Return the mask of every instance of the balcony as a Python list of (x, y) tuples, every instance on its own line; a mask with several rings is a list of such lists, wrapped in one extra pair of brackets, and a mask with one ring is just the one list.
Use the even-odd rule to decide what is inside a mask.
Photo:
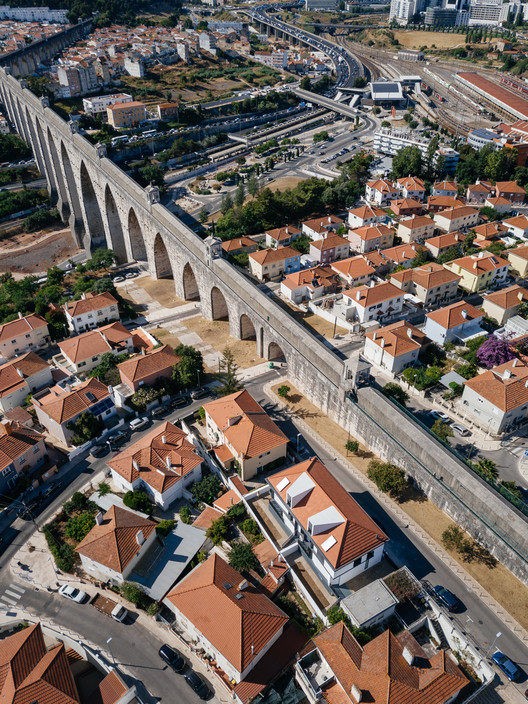
[(275, 507), (274, 503), (268, 495), (250, 501), (250, 505), (255, 515), (256, 520), (260, 523), (279, 549), (285, 546), (292, 536), (292, 533), (283, 522), (278, 511)]
[(300, 582), (313, 603), (317, 606), (320, 612), (325, 613), (330, 607), (336, 603), (337, 598), (333, 591), (319, 578), (317, 569), (305, 552), (300, 547), (296, 551), (286, 557), (286, 559), (293, 573)]
[(313, 704), (322, 697), (322, 688), (334, 679), (334, 674), (326, 662), (320, 658), (319, 650), (313, 650), (298, 661), (295, 666), (296, 679), (305, 693), (309, 701)]

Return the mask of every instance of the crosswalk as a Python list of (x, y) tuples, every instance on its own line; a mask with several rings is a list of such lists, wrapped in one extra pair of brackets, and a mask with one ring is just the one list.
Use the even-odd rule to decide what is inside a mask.
[(17, 604), (21, 599), (26, 590), (25, 588), (20, 585), (16, 583), (11, 583), (4, 591), (0, 596), (0, 610), (8, 610)]

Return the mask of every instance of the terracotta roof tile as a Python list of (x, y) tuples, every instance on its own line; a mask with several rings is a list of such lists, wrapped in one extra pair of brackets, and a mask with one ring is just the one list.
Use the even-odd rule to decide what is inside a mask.
[(404, 321), (400, 321), (388, 326), (380, 328), (375, 331), (367, 333), (366, 337), (380, 347), (383, 345), (384, 352), (395, 358), (408, 353), (421, 347), (427, 339), (424, 333), (414, 326)]
[(430, 238), (426, 240), (425, 246), (440, 249), (446, 249), (464, 241), (465, 237), (466, 236), (459, 232), (452, 232)]
[(288, 246), (280, 247), (276, 249), (266, 249), (248, 254), (249, 258), (262, 265), (287, 259), (301, 256), (300, 252)]
[(479, 309), (465, 301), (461, 301), (428, 313), (427, 312), (426, 316), (446, 329), (449, 329), (461, 325), (469, 320), (478, 320), (483, 318), (484, 314)]
[(33, 397), (33, 404), (39, 406), (47, 415), (58, 423), (62, 424), (76, 417), (81, 413), (88, 410), (101, 400), (110, 396), (110, 393), (106, 385), (94, 378), (90, 378), (84, 382), (71, 388), (70, 390), (57, 386), (49, 388), (49, 393), (37, 399)]
[(362, 285), (350, 290), (344, 291), (343, 295), (353, 300), (355, 304), (365, 308), (369, 307), (381, 302), (397, 298), (403, 297), (403, 292), (392, 284), (388, 282), (384, 282), (372, 286)]
[(490, 252), (484, 252), (459, 258), (445, 264), (446, 267), (458, 266), (469, 272), (477, 275), (486, 272), (495, 270), (509, 265), (508, 261)]
[(461, 277), (445, 268), (436, 262), (432, 262), (413, 269), (408, 269), (404, 271), (397, 272), (391, 275), (391, 280), (402, 281), (412, 280), (419, 286), (423, 287), (427, 290), (450, 283), (455, 281), (459, 281)]
[(91, 695), (86, 704), (117, 704), (129, 690), (114, 669), (111, 672), (107, 674), (97, 687), (94, 693)]
[(503, 224), (508, 227), (514, 227), (524, 229), (528, 229), (528, 217), (524, 215), (519, 215), (503, 221)]
[(371, 225), (366, 225), (349, 231), (349, 238), (351, 234), (353, 234), (359, 237), (363, 241), (368, 241), (380, 238), (393, 236), (395, 232), (393, 228), (383, 224), (373, 224)]
[(488, 294), (484, 294), (483, 298), (486, 300), (491, 302), (505, 310), (520, 304), (522, 302), (528, 300), (528, 290), (518, 285), (514, 285)]
[(405, 228), (412, 231), (412, 230), (420, 228), (427, 226), (435, 226), (434, 220), (427, 216), (423, 215), (416, 215), (408, 219), (399, 222), (398, 228)]
[(387, 213), (383, 210), (373, 206), (362, 206), (348, 211), (350, 214), (355, 216), (364, 220), (376, 217), (385, 217)]
[(411, 190), (415, 191), (419, 190), (421, 191), (425, 191), (425, 185), (423, 180), (418, 177), (408, 176), (397, 179), (397, 183), (400, 188), (404, 188), (407, 190)]
[(293, 235), (300, 235), (302, 231), (297, 228), (291, 225), (286, 226), (265, 231), (265, 234), (270, 236), (274, 240), (288, 239)]
[(288, 289), (293, 290), (302, 286), (306, 286), (312, 290), (320, 286), (328, 287), (338, 283), (338, 278), (330, 266), (322, 266), (320, 267), (314, 267), (289, 274), (285, 276), (282, 282)]
[(180, 358), (169, 345), (165, 345), (157, 348), (146, 354), (139, 354), (117, 365), (121, 378), (125, 377), (133, 382), (140, 381), (156, 373), (163, 372), (177, 364), (180, 360)]
[(464, 201), (459, 198), (452, 196), (429, 196), (427, 202), (427, 209), (436, 208), (441, 208), (446, 209), (464, 206)]
[(21, 335), (26, 334), (32, 330), (47, 327), (47, 322), (41, 316), (34, 314), (30, 314), (30, 315), (13, 320), (0, 326), (0, 342), (13, 339)]
[(214, 521), (219, 519), (223, 515), (222, 512), (208, 506), (202, 511), (202, 512), (195, 520), (192, 524), (194, 527), (201, 528), (206, 531)]
[(115, 322), (97, 329), (91, 330), (58, 343), (59, 347), (63, 353), (74, 364), (88, 359), (94, 356), (122, 348), (126, 348), (125, 343), (132, 338), (132, 334), (119, 322)]
[(507, 251), (508, 256), (512, 254), (521, 258), (524, 259), (528, 260), (528, 245), (522, 245), (520, 246), (515, 248)]
[(25, 455), (27, 452), (44, 439), (42, 435), (37, 431), (22, 425), (14, 421), (9, 421), (0, 425), (0, 471), (6, 468), (15, 460)]
[(310, 247), (320, 251), (324, 251), (349, 244), (348, 240), (339, 235), (333, 234), (329, 234), (329, 235), (313, 242), (311, 242)]
[(439, 217), (446, 219), (450, 221), (478, 214), (477, 210), (469, 206), (463, 206), (450, 208), (442, 211), (434, 216)]
[(242, 249), (246, 247), (257, 246), (257, 243), (248, 237), (242, 237), (229, 240), (222, 243), (222, 248), (225, 252), (229, 252), (235, 250)]
[(379, 180), (373, 180), (369, 181), (366, 185), (371, 188), (384, 193), (397, 193), (397, 191), (394, 187), (392, 183), (388, 180), (378, 179)]
[(269, 642), (286, 625), (288, 618), (276, 605), (249, 583), (242, 591), (237, 587), (243, 580), (240, 574), (227, 564), (215, 553), (197, 567), (169, 593), (166, 599), (191, 622), (218, 651), (241, 673), (265, 649)]
[(464, 385), (471, 389), (504, 412), (508, 412), (523, 405), (528, 403), (528, 367), (515, 359), (482, 373), (471, 379), (464, 382)]
[(332, 269), (336, 271), (339, 274), (354, 279), (375, 275), (375, 269), (361, 256), (360, 255), (334, 262), (331, 265)]
[(15, 358), (0, 366), (0, 396), (5, 397), (28, 385), (26, 379), (47, 368), (48, 364), (32, 351)]
[(454, 182), (444, 181), (440, 181), (442, 182), (438, 182), (434, 183), (433, 188), (435, 190), (440, 190), (453, 191), (457, 192), (457, 184)]
[(302, 222), (302, 225), (306, 227), (319, 233), (323, 233), (329, 229), (333, 229), (337, 225), (343, 224), (343, 220), (338, 217), (333, 215), (323, 216), (306, 221)]
[(69, 301), (64, 305), (64, 309), (72, 318), (86, 313), (95, 311), (118, 303), (114, 296), (108, 292), (102, 292), (104, 293), (97, 294), (87, 293), (85, 298), (82, 298), (76, 301)]

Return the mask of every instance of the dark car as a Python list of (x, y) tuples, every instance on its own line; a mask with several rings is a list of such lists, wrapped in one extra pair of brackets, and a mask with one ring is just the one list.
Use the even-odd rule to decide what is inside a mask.
[(210, 395), (210, 391), (209, 390), (205, 388), (200, 388), (202, 389), (198, 389), (191, 392), (191, 398), (194, 400), (204, 398)]
[(114, 433), (108, 437), (107, 441), (111, 446), (120, 444), (126, 440), (128, 436), (126, 430), (119, 430)]
[(170, 409), (169, 406), (163, 405), (161, 405), (153, 409), (151, 414), (153, 418), (163, 417), (167, 412), (168, 413)]
[(159, 655), (176, 673), (180, 674), (184, 671), (186, 667), (186, 663), (183, 657), (174, 649), (168, 644), (164, 644), (159, 650)]
[(180, 408), (190, 403), (190, 398), (186, 396), (181, 396), (175, 399), (173, 399), (170, 403), (170, 407), (173, 409)]
[(41, 490), (41, 496), (44, 500), (49, 497), (61, 489), (62, 485), (60, 481), (52, 481), (46, 486)]
[(191, 671), (185, 674), (185, 679), (188, 684), (199, 697), (204, 700), (210, 697), (211, 693), (209, 688), (202, 679), (195, 672)]
[(457, 611), (460, 605), (459, 600), (451, 592), (441, 585), (434, 586), (434, 591), (439, 601), (443, 605), (451, 612)]
[(108, 450), (108, 446), (105, 444), (97, 444), (93, 445), (90, 451), (91, 456), (95, 457), (99, 457), (105, 454)]
[(30, 520), (34, 511), (38, 508), (40, 502), (38, 498), (34, 498), (23, 503), (23, 505), (18, 508), (17, 512), (17, 516), (25, 520)]
[(519, 677), (521, 672), (519, 668), (515, 665), (511, 659), (510, 659), (500, 651), (496, 651), (492, 657), (492, 661), (498, 666), (510, 681), (516, 681)]

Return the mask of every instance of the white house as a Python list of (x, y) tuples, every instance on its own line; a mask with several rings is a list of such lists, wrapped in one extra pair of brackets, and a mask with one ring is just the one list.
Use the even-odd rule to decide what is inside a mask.
[(448, 233), (470, 228), (479, 223), (480, 219), (480, 215), (479, 211), (469, 206), (458, 206), (460, 207), (450, 208), (435, 213), (434, 220), (438, 228)]
[(458, 190), (456, 182), (445, 181), (441, 181), (434, 184), (432, 188), (432, 196), (441, 196), (456, 197), (458, 194)]
[(185, 432), (167, 420), (108, 461), (107, 464), (111, 471), (113, 480), (123, 492), (138, 489), (144, 490), (160, 508), (166, 509), (176, 500), (182, 497), (184, 489), (191, 484), (201, 479), (203, 458), (198, 454), (194, 445), (189, 441)]
[(426, 190), (424, 181), (418, 177), (409, 176), (397, 179), (397, 186), (403, 198), (409, 198), (414, 199), (420, 202), (424, 201)]
[(366, 284), (375, 276), (376, 270), (360, 255), (331, 263), (332, 270), (337, 274), (349, 285), (353, 286), (359, 284)]
[(0, 410), (6, 411), (22, 405), (28, 395), (47, 386), (52, 383), (52, 376), (51, 367), (34, 352), (29, 352), (0, 366)]
[(399, 222), (397, 233), (398, 235), (404, 243), (410, 243), (415, 242), (418, 240), (424, 240), (434, 236), (436, 224), (432, 218), (422, 215), (417, 215)]
[(41, 316), (34, 314), (23, 316), (19, 311), (18, 318), (10, 322), (0, 325), (0, 356), (6, 359), (8, 359), (31, 350), (37, 350), (47, 346), (50, 341), (50, 337), (47, 322)]
[(127, 353), (131, 354), (134, 350), (134, 333), (128, 330), (119, 322), (114, 322), (100, 328), (88, 331), (77, 336), (68, 338), (57, 344), (62, 354), (53, 358), (60, 366), (63, 359), (68, 372), (79, 373), (85, 374), (95, 368), (100, 362), (103, 354), (108, 353), (116, 354)]
[(344, 224), (343, 220), (336, 216), (332, 215), (329, 215), (302, 222), (302, 233), (306, 235), (313, 240), (318, 240), (330, 233), (335, 232), (340, 226)]
[(365, 189), (365, 195), (367, 202), (382, 207), (389, 207), (392, 201), (400, 197), (400, 193), (389, 180), (374, 180), (367, 182)]
[(404, 321), (400, 321), (366, 334), (363, 356), (375, 366), (388, 372), (393, 375), (399, 374), (403, 369), (416, 363), (421, 349), (426, 339), (425, 334), (414, 326)]
[(114, 296), (108, 292), (104, 292), (99, 294), (87, 293), (83, 293), (81, 299), (69, 301), (63, 306), (69, 329), (77, 334), (97, 327), (103, 323), (108, 323), (120, 319), (118, 307), (118, 302)]
[(389, 282), (376, 284), (372, 281), (369, 286), (363, 285), (343, 293), (343, 302), (347, 309), (347, 319), (356, 320), (362, 323), (374, 320), (380, 322), (402, 312), (404, 297), (404, 293)]
[(329, 586), (341, 585), (379, 562), (383, 557), (384, 545), (388, 538), (378, 526), (340, 484), (318, 458), (314, 457), (277, 473), (267, 479), (271, 492), (271, 500), (277, 517), (288, 533), (297, 540), (300, 550), (307, 554), (320, 579)]
[(290, 274), (284, 278), (281, 284), (281, 295), (297, 304), (306, 300), (313, 300), (336, 291), (339, 281), (338, 274), (333, 271), (331, 267), (327, 266), (318, 266)]
[(351, 229), (384, 222), (387, 220), (387, 213), (379, 208), (369, 205), (365, 205), (348, 211), (348, 224)]
[(443, 346), (446, 342), (450, 341), (463, 343), (471, 338), (487, 334), (479, 327), (485, 314), (474, 306), (465, 301), (461, 301), (434, 311), (427, 313), (424, 332), (427, 337), (434, 342)]
[(518, 215), (520, 216), (513, 217), (503, 221), (503, 225), (507, 227), (508, 233), (519, 239), (526, 239), (528, 235), (528, 217), (525, 215)]

